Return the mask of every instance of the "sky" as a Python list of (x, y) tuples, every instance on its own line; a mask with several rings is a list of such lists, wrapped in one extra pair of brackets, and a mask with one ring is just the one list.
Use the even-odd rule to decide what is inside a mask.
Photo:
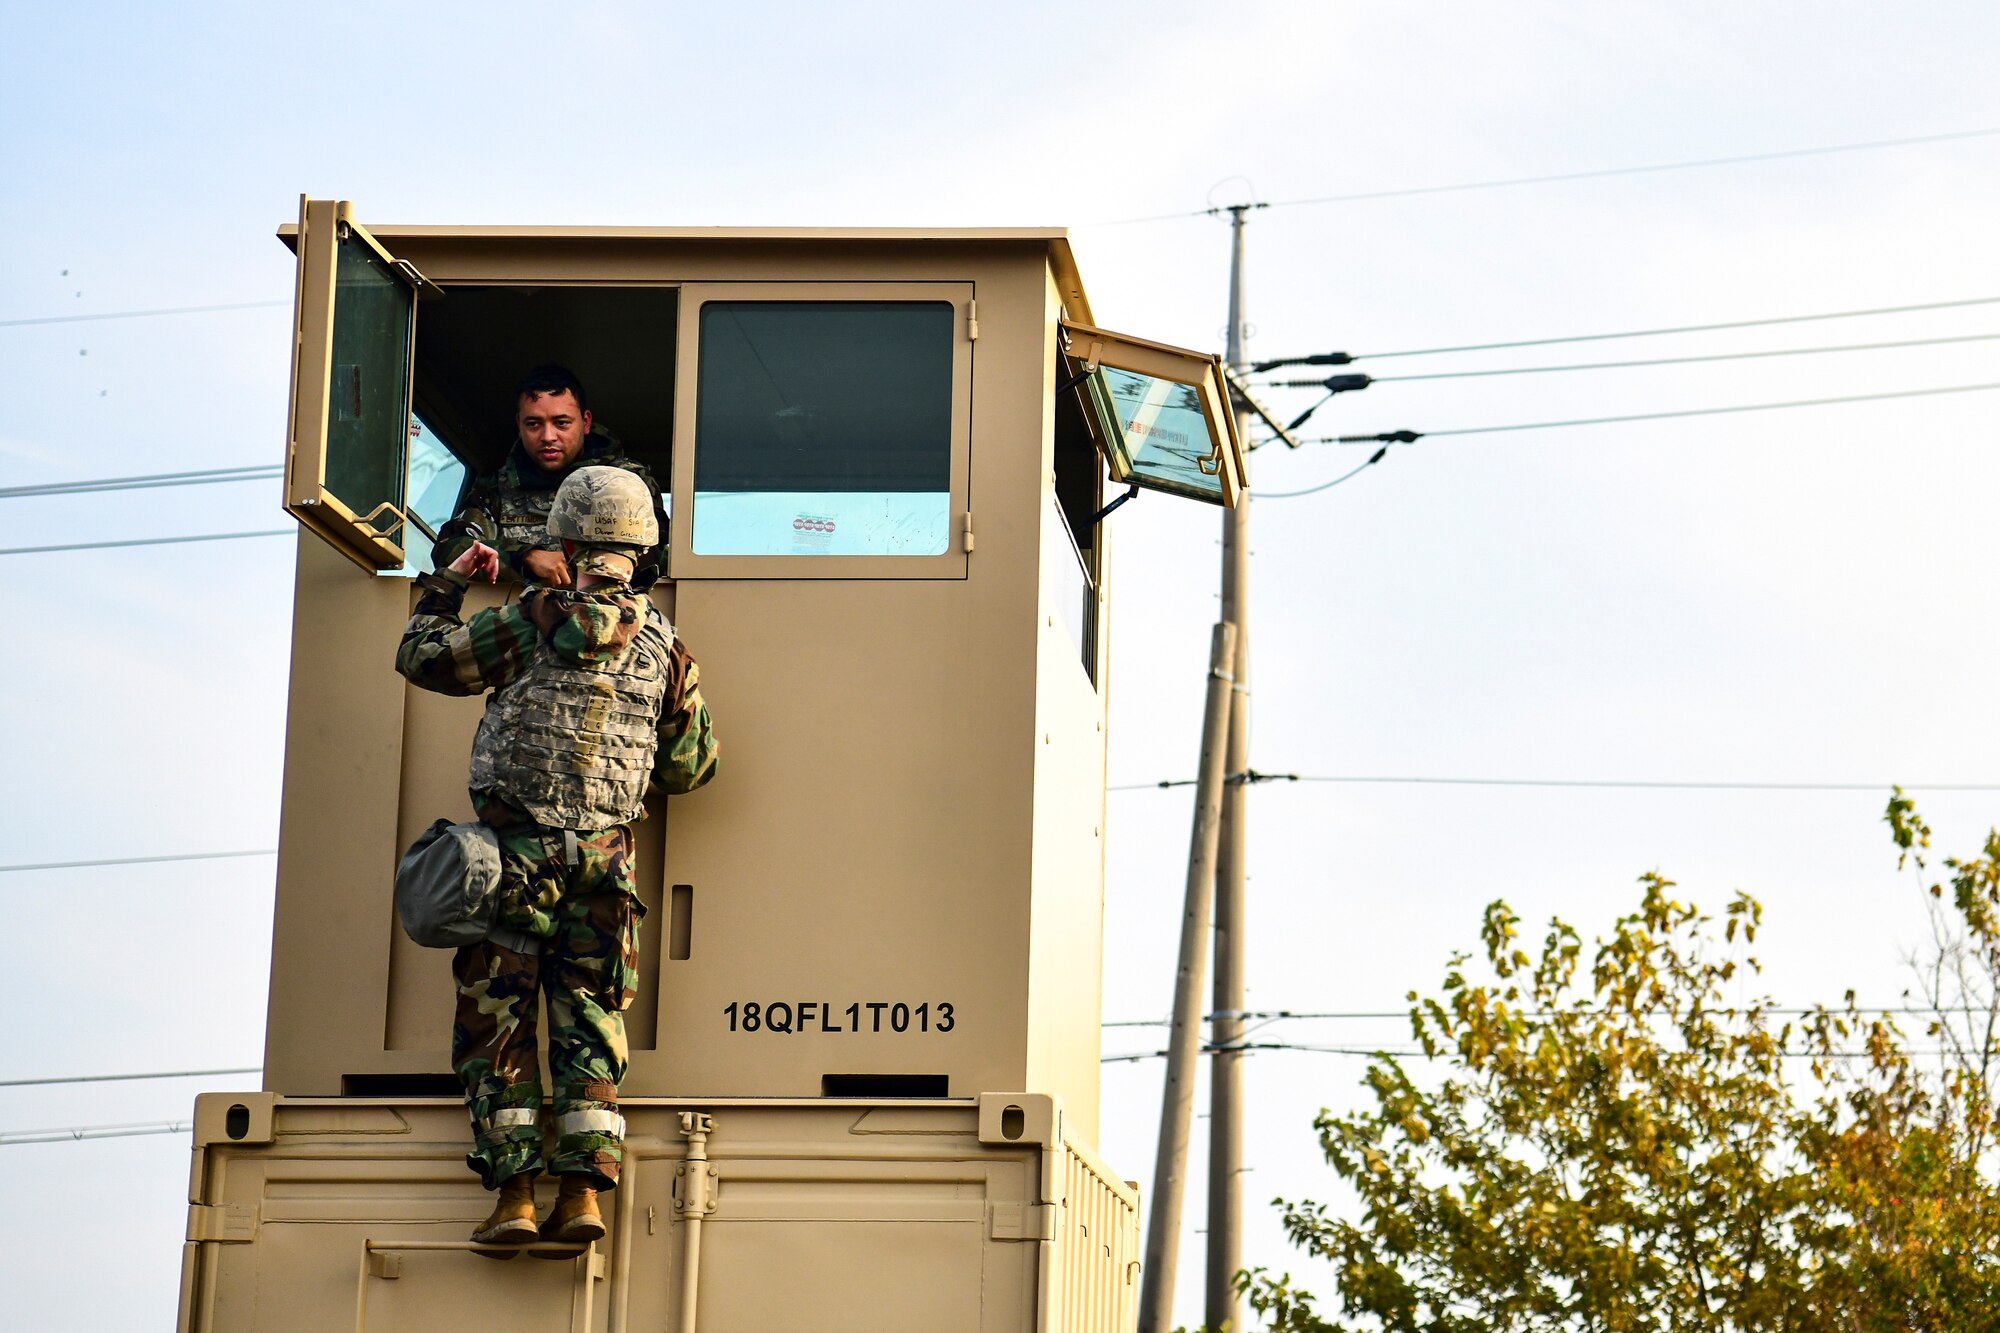
[[(2000, 11), (1981, 3), (1439, 3), (652, 5), (128, 5), (86, 2), (21, 10), (0, 62), (0, 351), (13, 371), (0, 424), (0, 486), (278, 462), (284, 427), (292, 257), (271, 236), (303, 192), (352, 200), (364, 222), (1068, 226), (1099, 321), (1152, 339), (1220, 350), (1225, 334), (1229, 230), (1204, 208), (1258, 201), (1247, 228), (1247, 354), (1260, 359), (1344, 349), (1381, 382), (1322, 407), (1305, 432), (1441, 431), (1996, 382), (1994, 341), (1632, 369), (1388, 382), (1394, 376), (2000, 333), (1996, 306), (1420, 358), (1391, 352), (2000, 297), (2000, 135), (1481, 190), (1433, 188), (1995, 129)], [(1250, 1007), (1379, 1012), (1436, 983), (1496, 897), (1534, 924), (1558, 913), (1590, 938), (1637, 902), (1637, 876), (1656, 870), (1714, 909), (1742, 888), (1766, 903), (1760, 988), (1781, 1003), (1897, 1004), (1925, 930), (1920, 895), (1878, 822), (1890, 784), (2000, 784), (1989, 522), (2000, 393), (1964, 393), (1782, 411), (1425, 438), (1329, 491), (1252, 506), (1253, 767), (1310, 776), (1867, 784), (1854, 793), (1297, 782), (1250, 793)], [(0, 557), (4, 864), (265, 848), (275, 845), (288, 648), (291, 544), (251, 540)], [(261, 1054), (273, 863), (256, 858), (0, 874), (17, 925), (15, 1038), (0, 1055), (0, 1080), (255, 1065)], [(1169, 1010), (1191, 795), (1142, 785), (1192, 775), (1219, 560), (1214, 515), (1150, 496), (1113, 517), (1112, 784), (1109, 796), (1105, 1021), (1158, 1020)], [(187, 1142), (156, 1135), (1, 1148), (18, 1184), (58, 1194), (62, 1227), (20, 1198), (0, 1218), (0, 1277), (23, 1326), (160, 1327), (175, 1306)], [(1312, 1139), (1314, 1113), (1362, 1105), (1360, 1059), (1277, 1050), (1250, 1058), (1245, 1255), (1331, 1297), (1333, 1277), (1288, 1249), (1268, 1198), (1343, 1198)], [(275, 485), (262, 483), (0, 501), (5, 546), (285, 528)], [(248, 1078), (0, 1088), (0, 1131), (167, 1120), (186, 1114), (200, 1086), (251, 1086)], [(1107, 1063), (1102, 1154), (1131, 1179), (1150, 1174), (1162, 1062)], [(1300, 490), (1345, 473), (1370, 451), (1315, 444), (1254, 454), (1257, 491)], [(1918, 793), (1945, 849), (1970, 850), (1998, 818), (2000, 792)], [(1399, 1021), (1273, 1024), (1259, 1039), (1365, 1048), (1404, 1040)], [(1179, 1318), (1200, 1315), (1200, 1185), (1182, 1243)], [(53, 323), (54, 316), (272, 302), (208, 314)], [(79, 1284), (73, 1247), (88, 1232), (121, 1257)], [(1160, 1029), (1115, 1027), (1106, 1052), (1157, 1050)], [(1295, 413), (1316, 395), (1272, 390)]]

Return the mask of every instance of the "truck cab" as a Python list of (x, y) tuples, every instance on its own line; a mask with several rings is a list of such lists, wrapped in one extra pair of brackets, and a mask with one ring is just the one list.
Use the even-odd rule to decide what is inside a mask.
[[(200, 1099), (183, 1297), (183, 1328), (454, 1326), (540, 1304), (575, 1328), (693, 1328), (739, 1328), (1128, 1329), (1136, 1313), (1137, 1193), (1097, 1158), (1109, 601), (1105, 510), (1122, 487), (1230, 506), (1242, 489), (1243, 454), (1219, 359), (1101, 328), (1062, 230), (364, 227), (348, 203), (308, 199), (279, 236), (298, 256), (284, 504), (300, 526), (264, 1086)], [(661, 485), (664, 577), (649, 593), (697, 658), (722, 749), (719, 777), (695, 794), (653, 801), (635, 832), (644, 922), (640, 995), (628, 1014), (628, 1164), (607, 1239), (567, 1264), (492, 1266), (461, 1253), (486, 1199), (460, 1160), (468, 1130), (449, 1062), (449, 957), (414, 945), (396, 925), (390, 883), (399, 853), (436, 818), (471, 819), (465, 766), (481, 703), (420, 692), (392, 664), (439, 529), (514, 447), (514, 383), (548, 361), (567, 365), (587, 386), (592, 414)], [(504, 583), (474, 588), (467, 612), (520, 593)]]

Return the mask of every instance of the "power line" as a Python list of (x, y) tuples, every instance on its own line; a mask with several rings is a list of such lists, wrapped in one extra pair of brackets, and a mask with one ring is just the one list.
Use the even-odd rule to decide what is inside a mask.
[(169, 316), (278, 307), (290, 305), (289, 301), (263, 301), (148, 309), (88, 314), (23, 318), (0, 320), (0, 327), (15, 327), (137, 318)]
[(106, 1082), (205, 1077), (240, 1074), (261, 1073), (262, 1066), (176, 1071), (94, 1075), (6, 1080), (0, 1080), (0, 1087), (44, 1086)]
[[(1928, 135), (1865, 141), (1825, 146), (1542, 175), (1491, 179), (1453, 184), (1348, 193), (1273, 201), (1252, 205), (1261, 209), (1346, 203), (1565, 182), (1743, 164), (1983, 138), (2000, 134), (2000, 127)], [(1219, 215), (1225, 209), (1205, 209), (1115, 220), (1087, 225), (1118, 226)]]
[(1811, 407), (1985, 391), (2000, 389), (2000, 382), (1985, 383), (1780, 402), (1679, 410), (1594, 418), (1467, 428), (1456, 428), (1424, 433), (1432, 437), (1454, 436), (1620, 423)]
[(1329, 195), (1271, 202), (1271, 207), (1305, 206), (1470, 191), (1705, 168), (1984, 138), (2000, 135), (2000, 126), (1924, 136), (1914, 136), (1623, 167), (1510, 178), (1502, 178), (1448, 185)]
[[(1418, 439), (1578, 427), (1793, 409), (1998, 390), (2000, 382), (1984, 383), (1779, 402), (1651, 412), (1600, 417), (1425, 431), (1396, 432), (1398, 442), (1413, 442)], [(1382, 443), (1387, 437), (1379, 433), (1314, 438), (1301, 443), (1332, 444)], [(1297, 492), (1272, 495), (1268, 498), (1281, 498), (1312, 493), (1317, 487)]]
[[(1227, 1046), (1205, 1045), (1200, 1053), (1210, 1056), (1219, 1052), (1287, 1051), (1369, 1058), (1419, 1058), (1449, 1060), (1456, 1054), (1452, 1046), (1441, 1044), (1435, 1056), (1419, 1047), (1343, 1047), (1298, 1043), (1243, 1043)], [(1782, 1059), (1831, 1059), (1842, 1060), (1871, 1058), (1873, 1052), (1864, 1049), (1825, 1052), (1806, 1050), (1777, 1052)], [(1123, 1053), (1100, 1057), (1100, 1064), (1131, 1062), (1165, 1057), (1165, 1050)], [(1906, 1058), (1923, 1059), (1954, 1053), (1943, 1048), (1902, 1051)], [(5, 1136), (0, 1134), (0, 1144), (4, 1144)]]
[[(1235, 1017), (1267, 1023), (1281, 1021), (1349, 1021), (1408, 1020), (1411, 1010), (1405, 1008), (1398, 1010), (1351, 1011), (1244, 1011)], [(1922, 1016), (1944, 1014), (1986, 1014), (1988, 1009), (1978, 1006), (1906, 1006), (1857, 1008), (1853, 1017), (1862, 1018), (1878, 1015)], [(1845, 1007), (1823, 1005), (1803, 1007), (1762, 1006), (1757, 1011), (1765, 1016), (1786, 1017), (1810, 1017), (1824, 1011), (1831, 1017), (1848, 1017)], [(1545, 1021), (1559, 1017), (1592, 1017), (1620, 1011), (1573, 1009), (1552, 1011), (1542, 1010), (1519, 1012), (1515, 1016), (1526, 1020)], [(1100, 1024), (1105, 1029), (1170, 1026), (1171, 1019), (1111, 1021)], [(1739, 1005), (1732, 1007), (1735, 1014), (1746, 1014), (1752, 1006)], [(1217, 1015), (1205, 1014), (1200, 1021), (1211, 1022)]]
[(29, 1144), (189, 1132), (192, 1127), (190, 1120), (164, 1122), (142, 1122), (69, 1128), (16, 1131), (0, 1131), (0, 1146), (13, 1146)]
[(237, 858), (272, 855), (277, 851), (273, 848), (172, 854), (59, 862), (0, 865), (0, 873), (171, 862)]
[[(2000, 333), (1980, 334), (1844, 345), (1838, 345), (1643, 359), (1595, 363), (1516, 367), (1369, 377), (1371, 383), (1404, 382), (1663, 366), (1943, 345), (2000, 339)], [(1271, 387), (1290, 388), (1323, 387), (1321, 380), (1295, 380), (1274, 383)]]
[(136, 539), (12, 548), (0, 548), (0, 556), (169, 544), (188, 543), (290, 535), (295, 529), (270, 530), (142, 539)]
[[(2000, 792), (2000, 783), (1866, 783), (1554, 779), (1380, 775), (1329, 775), (1257, 774), (1255, 780), (1350, 785), (1421, 785), (1586, 789), (1884, 792), (1897, 785), (1908, 791), (1977, 792)], [(1162, 780), (1148, 783), (1112, 785), (1106, 789), (1114, 792), (1162, 789), (1193, 785), (1193, 780)]]
[(1434, 347), (1349, 355), (1349, 360), (1418, 356), (1523, 348), (1571, 343), (1673, 335), (1918, 312), (2000, 303), (2000, 296), (1947, 301), (1679, 326), (1529, 339), (1466, 345)]
[(210, 484), (274, 478), (284, 475), (282, 465), (266, 465), (116, 478), (104, 478), (0, 488), (0, 499), (33, 497), (176, 486)]
[(1383, 459), (1388, 450), (1385, 445), (1365, 462), (1333, 479), (1305, 489), (1287, 492), (1251, 492), (1252, 498), (1269, 499), (1295, 498), (1320, 492), (1342, 484)]

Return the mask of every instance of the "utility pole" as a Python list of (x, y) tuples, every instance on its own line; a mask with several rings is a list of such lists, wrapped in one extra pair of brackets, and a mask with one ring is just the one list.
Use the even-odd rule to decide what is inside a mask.
[[(1207, 1251), (1204, 1323), (1213, 1333), (1241, 1333), (1243, 1327), (1235, 1277), (1242, 1267), (1241, 1238), (1243, 1113), (1242, 1051), (1245, 999), (1245, 795), (1247, 790), (1249, 711), (1248, 569), (1249, 467), (1246, 453), (1243, 486), (1235, 507), (1222, 513), (1221, 619), (1236, 626), (1224, 788), (1218, 849), (1214, 921), (1214, 966), (1211, 1038), (1212, 1051)], [(1231, 205), (1231, 264), (1228, 294), (1229, 321), (1225, 356), (1232, 370), (1240, 375), (1248, 368), (1244, 347), (1244, 228), (1250, 204)], [(1248, 415), (1233, 405), (1239, 434), (1247, 437)]]
[(1210, 925), (1232, 693), (1231, 666), (1237, 654), (1235, 626), (1223, 620), (1213, 629), (1175, 992), (1162, 1111), (1148, 1225), (1138, 1326), (1140, 1333), (1171, 1333), (1180, 1225), (1201, 1033), (1201, 1006)]

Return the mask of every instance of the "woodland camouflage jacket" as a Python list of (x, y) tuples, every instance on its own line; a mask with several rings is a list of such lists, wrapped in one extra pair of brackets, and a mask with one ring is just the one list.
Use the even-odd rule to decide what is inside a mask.
[[(559, 659), (582, 666), (605, 663), (621, 654), (645, 626), (651, 607), (645, 595), (618, 584), (577, 591), (530, 588), (515, 602), (475, 613), (467, 622), (458, 616), (468, 579), (448, 571), (427, 577), (427, 585), (398, 647), (397, 671), (420, 688), (449, 695), (473, 696), (509, 685), (521, 676), (542, 643)], [(672, 634), (664, 703), (658, 724), (659, 746), (653, 762), (652, 780), (663, 794), (683, 794), (701, 787), (715, 775), (719, 750), (699, 687), (698, 668), (677, 634)], [(493, 794), (474, 791), (475, 799)]]

